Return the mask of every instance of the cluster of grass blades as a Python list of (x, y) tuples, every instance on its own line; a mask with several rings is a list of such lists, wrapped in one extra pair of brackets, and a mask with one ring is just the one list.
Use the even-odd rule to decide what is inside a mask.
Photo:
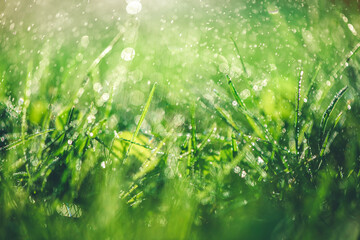
[[(115, 129), (109, 126), (109, 120), (112, 114), (112, 94), (106, 106), (98, 107), (93, 101), (85, 107), (80, 104), (83, 93), (88, 90), (99, 64), (111, 51), (122, 35), (117, 35), (93, 62), (83, 75), (80, 90), (58, 114), (48, 113), (42, 116), (40, 132), (33, 129), (28, 119), (29, 96), (24, 95), (22, 109), (16, 112), (10, 103), (1, 104), (0, 115), (4, 120), (1, 133), (4, 138), (0, 143), (0, 156), (5, 160), (0, 163), (1, 220), (8, 220), (0, 228), (0, 238), (75, 238), (84, 237), (89, 239), (108, 238), (132, 239), (152, 238), (205, 239), (232, 238), (241, 234), (246, 238), (260, 238), (269, 237), (276, 239), (317, 237), (338, 221), (330, 222), (332, 217), (340, 219), (336, 212), (339, 202), (336, 198), (342, 190), (348, 194), (353, 186), (339, 180), (342, 172), (329, 163), (331, 155), (330, 147), (336, 136), (344, 114), (340, 112), (334, 119), (335, 107), (346, 93), (348, 87), (341, 88), (324, 108), (315, 97), (316, 79), (322, 67), (319, 63), (308, 83), (308, 88), (303, 94), (304, 71), (300, 71), (292, 118), (274, 122), (246, 106), (236, 88), (236, 81), (226, 74), (227, 90), (213, 92), (213, 99), (202, 98), (200, 104), (191, 104), (186, 123), (187, 128), (179, 133), (175, 127), (163, 134), (147, 133), (141, 129), (156, 93), (157, 84), (153, 84), (135, 127), (132, 131)], [(199, 122), (202, 105), (208, 113), (215, 112), (218, 117), (204, 132), (200, 132)], [(248, 73), (236, 42), (232, 40), (247, 79)], [(339, 66), (345, 66), (359, 49), (359, 43)], [(25, 93), (29, 85), (33, 66), (29, 64), (29, 72), (25, 85)], [(336, 79), (346, 68), (342, 68), (329, 77)], [(311, 104), (326, 110), (322, 113), (314, 111)], [(18, 134), (14, 134), (15, 125), (20, 125)], [(318, 229), (306, 231), (307, 225)], [(353, 203), (347, 211), (359, 206)], [(359, 174), (355, 170), (347, 176)], [(258, 227), (265, 230), (261, 233), (257, 231)], [(281, 135), (275, 132), (284, 129)]]

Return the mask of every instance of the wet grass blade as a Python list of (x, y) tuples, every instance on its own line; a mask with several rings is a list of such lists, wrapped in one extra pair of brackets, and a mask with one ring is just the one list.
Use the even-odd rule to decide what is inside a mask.
[(345, 59), (341, 62), (339, 67), (332, 75), (332, 76), (334, 79), (340, 76), (338, 75), (341, 74), (345, 69), (348, 65), (349, 62), (355, 54), (359, 51), (360, 47), (360, 43), (357, 43), (353, 49), (345, 56)]
[(319, 63), (318, 66), (317, 66), (314, 74), (310, 81), (310, 85), (304, 96), (307, 100), (307, 101), (311, 100), (308, 98), (310, 98), (309, 93), (310, 95), (310, 92), (313, 88), (316, 82), (317, 81), (315, 81), (318, 75), (321, 68), (321, 65), (323, 64)]
[(195, 114), (195, 103), (193, 103), (193, 105), (191, 109), (191, 139), (194, 152), (195, 155), (197, 150), (196, 137), (196, 131)]
[[(167, 137), (157, 145), (157, 146), (152, 153), (152, 154), (142, 165), (137, 173), (133, 176), (133, 180), (135, 180), (135, 181), (143, 177), (148, 173), (153, 170), (157, 166), (161, 159), (161, 158), (156, 156), (160, 149), (165, 145), (165, 141), (169, 140), (168, 139), (168, 137)], [(171, 136), (170, 134), (169, 136)]]
[(230, 126), (236, 131), (240, 133), (242, 133), (242, 132), (237, 126), (229, 114), (226, 113), (224, 109), (223, 109), (217, 105), (214, 106), (217, 112), (220, 116), (220, 117), (224, 119), (229, 126)]
[(111, 148), (106, 145), (102, 140), (97, 137), (93, 138), (102, 145), (108, 150), (110, 154), (114, 156), (117, 160), (121, 161), (121, 160), (117, 155), (117, 154), (113, 152)]
[(301, 70), (300, 72), (298, 84), (297, 95), (296, 107), (295, 122), (295, 148), (297, 159), (298, 162), (299, 158), (298, 160), (299, 155), (299, 133), (300, 131), (299, 127), (300, 109), (301, 90), (301, 86), (303, 75), (303, 71)]
[(244, 110), (246, 110), (246, 106), (245, 105), (239, 96), (239, 95), (236, 90), (229, 76), (230, 75), (226, 75), (227, 81), (228, 79), (228, 84), (232, 93), (233, 96), (240, 107), (241, 108)]
[(0, 147), (0, 151), (3, 150), (9, 150), (15, 148), (20, 145), (24, 144), (25, 142), (37, 137), (53, 131), (54, 131), (54, 129), (50, 129), (42, 132), (33, 134), (31, 135), (25, 136), (21, 139), (17, 141), (7, 145), (1, 148)]
[(327, 109), (325, 111), (322, 117), (320, 125), (320, 132), (321, 130), (320, 137), (320, 145), (322, 141), (323, 143), (323, 137), (325, 133), (327, 123), (330, 115), (339, 99), (343, 96), (346, 91), (348, 87), (346, 86), (342, 89), (335, 95)]
[(140, 128), (142, 124), (149, 109), (151, 101), (155, 91), (156, 86), (156, 82), (153, 86), (147, 101), (145, 106), (138, 123), (135, 131), (130, 141), (131, 141), (129, 145), (125, 156), (124, 161), (125, 162), (130, 152), (134, 141), (140, 130)]
[(112, 40), (110, 43), (99, 55), (92, 63), (88, 69), (87, 72), (87, 74), (90, 74), (94, 69), (101, 61), (106, 55), (108, 55), (113, 48), (114, 46), (120, 39), (123, 34), (122, 32), (119, 32)]
[(216, 130), (216, 123), (214, 123), (211, 128), (211, 132), (210, 130), (209, 132), (205, 137), (203, 141), (199, 144), (198, 143), (197, 149), (200, 153), (206, 145), (207, 145), (208, 141), (212, 135)]
[(328, 131), (325, 138), (320, 151), (320, 157), (321, 157), (325, 154), (326, 148), (328, 144), (329, 137), (331, 133), (335, 128), (339, 122), (342, 116), (343, 112), (340, 112), (340, 113), (335, 120), (335, 122), (331, 129)]
[(243, 60), (242, 55), (241, 55), (238, 47), (235, 41), (232, 37), (230, 37), (234, 45), (238, 56), (242, 65), (244, 71), (246, 75), (248, 74)]
[(251, 126), (257, 135), (262, 139), (272, 139), (272, 137), (268, 134), (266, 134), (266, 129), (257, 118), (250, 113), (247, 109), (245, 105), (239, 96), (232, 82), (230, 77), (227, 74), (226, 76), (231, 92), (243, 114), (244, 114), (248, 122)]
[(22, 111), (21, 131), (21, 135), (22, 141), (25, 141), (25, 137), (27, 129), (27, 123), (26, 119), (27, 113), (27, 108), (28, 108), (30, 104), (30, 99), (29, 99), (31, 92), (30, 90), (32, 77), (33, 64), (31, 60), (28, 64), (27, 69), (27, 73), (25, 85), (24, 93), (23, 95), (24, 99)]

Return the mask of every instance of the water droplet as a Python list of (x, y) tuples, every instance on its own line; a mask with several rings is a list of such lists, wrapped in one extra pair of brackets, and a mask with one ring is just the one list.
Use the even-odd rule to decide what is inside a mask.
[(244, 90), (240, 92), (240, 95), (241, 99), (245, 99), (249, 97), (250, 95), (250, 90), (248, 89), (244, 89)]
[(228, 64), (224, 63), (223, 63), (219, 65), (219, 71), (223, 73), (229, 73), (229, 68)]
[(110, 97), (109, 93), (104, 93), (101, 97), (101, 98), (104, 102), (108, 101)]
[(10, 31), (14, 30), (15, 24), (16, 23), (12, 23), (9, 28)]
[(86, 48), (88, 47), (89, 43), (89, 37), (86, 35), (82, 37), (80, 43), (81, 47)]
[(81, 62), (83, 59), (83, 55), (80, 53), (78, 53), (76, 57), (76, 61)]
[(101, 167), (104, 168), (106, 167), (106, 165), (104, 161), (102, 162), (101, 163)]
[(268, 13), (270, 14), (274, 14), (272, 15), (277, 14), (279, 13), (279, 11), (278, 7), (274, 5), (271, 5), (267, 7)]
[(127, 13), (133, 15), (137, 14), (141, 11), (142, 7), (141, 3), (138, 1), (130, 1), (126, 7), (126, 9)]
[(96, 82), (93, 86), (94, 91), (99, 92), (102, 90), (102, 85), (101, 84), (97, 82), (97, 84)]
[(135, 56), (135, 50), (133, 48), (129, 47), (127, 48), (125, 48), (122, 52), (121, 54), (121, 58), (125, 61), (129, 61), (133, 60), (133, 59)]

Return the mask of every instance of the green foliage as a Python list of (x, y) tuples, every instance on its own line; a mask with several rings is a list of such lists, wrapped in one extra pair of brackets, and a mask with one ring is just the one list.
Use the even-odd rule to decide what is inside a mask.
[[(103, 29), (106, 20), (91, 12), (97, 20), (86, 24), (91, 26), (89, 31), (74, 27), (50, 32), (47, 43), (37, 45), (26, 40), (38, 38), (26, 29), (19, 29), (20, 35), (14, 34), (14, 25), (0, 30), (0, 239), (307, 239), (358, 239), (360, 235), (359, 209), (360, 143), (358, 135), (360, 107), (358, 95), (360, 70), (359, 39), (351, 27), (359, 31), (359, 10), (342, 4), (334, 5), (326, 1), (282, 2), (275, 5), (271, 3), (249, 3), (245, 9), (238, 1), (225, 2), (223, 7), (216, 2), (190, 3), (185, 1), (177, 6), (177, 17), (167, 10), (160, 14), (145, 2), (143, 7), (154, 13), (140, 17), (129, 16)], [(122, 50), (130, 46), (137, 51), (131, 60), (122, 58)], [(162, 15), (160, 23), (153, 17)], [(198, 7), (201, 11), (192, 14)]]

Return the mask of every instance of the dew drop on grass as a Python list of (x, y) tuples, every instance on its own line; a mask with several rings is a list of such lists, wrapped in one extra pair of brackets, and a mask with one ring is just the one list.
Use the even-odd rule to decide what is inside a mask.
[(104, 102), (108, 101), (110, 97), (109, 93), (104, 93), (101, 98)]
[(102, 90), (102, 85), (101, 84), (97, 82), (98, 83), (94, 83), (93, 87), (94, 91), (99, 92)]
[(219, 65), (219, 71), (223, 73), (228, 73), (229, 72), (229, 68), (228, 64), (224, 63), (223, 63)]
[(269, 5), (267, 8), (268, 13), (271, 14), (278, 14), (279, 12), (279, 10), (277, 6), (273, 5)]
[(16, 23), (12, 23), (9, 28), (10, 31), (14, 30), (15, 24)]
[(133, 60), (133, 59), (135, 56), (135, 50), (133, 48), (129, 47), (127, 48), (125, 48), (122, 52), (121, 54), (121, 58), (125, 61), (129, 61)]
[(81, 62), (83, 59), (83, 55), (80, 53), (78, 53), (76, 57), (76, 61)]
[(240, 95), (241, 99), (245, 99), (249, 97), (250, 95), (250, 90), (248, 89), (244, 89), (244, 90), (240, 92)]
[(82, 37), (80, 43), (81, 47), (86, 48), (88, 47), (89, 43), (89, 37), (86, 35)]

